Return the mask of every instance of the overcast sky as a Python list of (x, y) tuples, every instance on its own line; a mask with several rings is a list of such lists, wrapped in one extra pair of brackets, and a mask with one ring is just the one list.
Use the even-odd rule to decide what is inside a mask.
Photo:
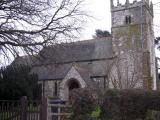
[[(84, 0), (86, 1), (86, 5), (85, 9), (88, 11), (89, 11), (90, 14), (96, 18), (97, 19), (93, 19), (88, 22), (85, 27), (85, 31), (84, 29), (81, 36), (81, 39), (91, 39), (93, 34), (95, 33), (95, 29), (99, 29), (106, 30), (110, 31), (111, 29), (111, 23), (110, 6), (110, 0)], [(154, 24), (158, 26), (155, 26), (155, 36), (158, 36), (158, 33), (160, 37), (160, 32), (157, 31), (160, 31), (160, 3), (155, 5), (154, 6)], [(152, 0), (153, 4), (160, 2), (160, 0)], [(125, 2), (125, 0), (120, 0), (120, 2), (124, 4)], [(133, 0), (130, 0), (130, 2), (133, 2)], [(114, 0), (115, 2), (117, 1), (115, 0)], [(139, 1), (141, 0), (136, 0)]]

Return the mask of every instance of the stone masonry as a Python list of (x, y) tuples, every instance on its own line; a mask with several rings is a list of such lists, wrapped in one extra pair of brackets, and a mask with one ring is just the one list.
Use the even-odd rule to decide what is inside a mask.
[[(125, 0), (125, 4), (121, 4), (118, 0), (110, 0), (111, 6), (111, 13), (112, 25), (111, 32), (112, 36), (108, 37), (100, 38), (96, 38), (91, 40), (87, 40), (70, 43), (64, 43), (46, 47), (42, 49), (36, 57), (41, 59), (37, 59), (33, 56), (29, 56), (17, 57), (12, 64), (26, 64), (32, 66), (32, 73), (36, 73), (39, 78), (39, 82), (42, 86), (42, 95), (49, 97), (55, 100), (61, 100), (68, 101), (69, 97), (69, 93), (72, 89), (89, 87), (94, 89), (95, 88), (103, 91), (106, 89), (114, 87), (114, 83), (119, 84), (116, 88), (121, 88), (123, 89), (133, 87), (133, 88), (152, 89), (156, 89), (156, 72), (154, 44), (153, 19), (153, 7), (152, 3), (147, 0), (143, 0), (139, 1), (135, 0), (132, 4), (129, 0)], [(136, 82), (134, 84), (130, 84), (131, 80)], [(117, 81), (112, 82), (116, 79)]]

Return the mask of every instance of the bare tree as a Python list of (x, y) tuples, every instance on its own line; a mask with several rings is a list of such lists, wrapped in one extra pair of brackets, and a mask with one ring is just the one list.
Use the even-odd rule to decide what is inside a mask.
[(143, 75), (142, 70), (142, 63), (141, 59), (142, 57), (141, 53), (137, 53), (137, 51), (129, 51), (127, 52), (122, 54), (115, 57), (113, 61), (110, 65), (107, 72), (110, 84), (110, 88), (111, 87), (119, 89), (124, 89), (137, 88), (141, 88), (143, 83), (142, 79)]
[(67, 39), (68, 38), (75, 37), (75, 33), (81, 28), (81, 22), (82, 24), (87, 16), (87, 15), (82, 9), (82, 5), (83, 1), (81, 0), (1, 0), (0, 3), (0, 55), (5, 57), (6, 58), (7, 58), (11, 55), (15, 56), (19, 55), (19, 51), (23, 51), (25, 53), (31, 53), (38, 52), (43, 46), (52, 45), (56, 43), (63, 38)]

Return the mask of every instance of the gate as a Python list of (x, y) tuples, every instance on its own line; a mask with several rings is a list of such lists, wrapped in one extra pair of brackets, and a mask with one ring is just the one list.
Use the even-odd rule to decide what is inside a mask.
[(22, 97), (21, 100), (18, 101), (0, 100), (0, 120), (47, 120), (47, 99), (45, 98), (41, 99), (43, 100), (35, 101), (28, 101), (26, 97)]
[(61, 102), (56, 103), (58, 102), (51, 102), (51, 100), (48, 100), (48, 120), (69, 120), (70, 117), (72, 112), (71, 109), (72, 106), (68, 104)]

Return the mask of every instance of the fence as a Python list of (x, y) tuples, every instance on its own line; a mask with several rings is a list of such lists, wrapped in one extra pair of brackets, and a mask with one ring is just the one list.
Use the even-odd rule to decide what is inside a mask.
[(56, 104), (48, 102), (46, 98), (41, 99), (43, 100), (35, 101), (28, 101), (26, 97), (22, 97), (21, 100), (16, 101), (6, 100), (0, 100), (0, 120), (65, 120), (69, 119), (70, 116), (72, 112), (71, 109), (71, 105), (69, 105), (65, 103), (60, 103)]
[(0, 120), (47, 120), (47, 99), (45, 98), (41, 99), (43, 100), (37, 101), (28, 101), (26, 97), (22, 97), (21, 100), (17, 101), (0, 100)]

